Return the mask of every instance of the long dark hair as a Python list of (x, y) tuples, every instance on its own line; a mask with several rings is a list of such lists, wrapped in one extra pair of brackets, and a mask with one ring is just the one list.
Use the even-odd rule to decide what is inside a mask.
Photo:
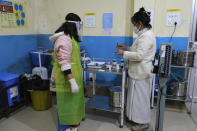
[(71, 22), (67, 22), (68, 21), (74, 21), (78, 22), (76, 21), (81, 21), (80, 17), (77, 15), (73, 13), (69, 13), (65, 18), (66, 22), (65, 21), (55, 32), (55, 33), (64, 32), (64, 34), (68, 35), (72, 38), (73, 36), (74, 38), (77, 42), (81, 42), (81, 40), (79, 36), (77, 31), (76, 24)]
[(146, 11), (143, 6), (142, 8), (140, 8), (138, 12), (137, 11), (131, 19), (132, 23), (137, 23), (142, 22), (142, 24), (143, 24), (145, 28), (147, 28), (151, 29), (152, 27), (150, 23), (150, 19), (151, 13)]

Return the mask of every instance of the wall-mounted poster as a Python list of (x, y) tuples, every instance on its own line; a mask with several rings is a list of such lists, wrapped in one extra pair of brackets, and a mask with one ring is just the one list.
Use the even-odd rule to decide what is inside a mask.
[(9, 1), (0, 1), (0, 26), (5, 27), (16, 27), (14, 12), (13, 7), (13, 3)]
[(25, 8), (23, 4), (21, 3), (14, 3), (14, 12), (16, 24), (17, 27), (22, 27), (26, 26), (26, 17)]
[(22, 27), (26, 26), (26, 17), (25, 8), (23, 4), (21, 3), (14, 3), (10, 1), (2, 1), (0, 0), (0, 26), (3, 27)]

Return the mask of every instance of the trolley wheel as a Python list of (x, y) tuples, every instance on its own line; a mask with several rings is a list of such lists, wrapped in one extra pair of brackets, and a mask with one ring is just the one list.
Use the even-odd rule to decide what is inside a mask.
[(120, 125), (119, 128), (123, 128), (123, 125)]

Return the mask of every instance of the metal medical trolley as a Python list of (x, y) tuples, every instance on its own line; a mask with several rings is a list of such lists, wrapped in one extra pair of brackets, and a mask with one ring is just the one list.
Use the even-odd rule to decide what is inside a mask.
[[(125, 95), (125, 89), (126, 77), (126, 73), (125, 68), (119, 70), (119, 71), (106, 69), (100, 69), (88, 68), (89, 67), (85, 68), (84, 67), (83, 71), (88, 72), (94, 73), (93, 74), (93, 96), (87, 101), (86, 106), (88, 108), (96, 109), (106, 111), (117, 113), (120, 113), (120, 128), (122, 128), (124, 124), (123, 122), (124, 120), (124, 105), (125, 99), (124, 101)], [(109, 97), (107, 96), (96, 96), (95, 91), (96, 83), (95, 76), (96, 78), (96, 73), (104, 73), (111, 74), (122, 75), (122, 82), (121, 103), (121, 107), (119, 108), (117, 108), (110, 106), (109, 101)]]

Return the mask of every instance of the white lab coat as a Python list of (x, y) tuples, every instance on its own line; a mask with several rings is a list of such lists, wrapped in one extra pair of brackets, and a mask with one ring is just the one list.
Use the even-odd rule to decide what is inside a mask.
[(127, 103), (126, 114), (128, 118), (128, 119), (132, 121), (137, 123), (144, 124), (150, 123), (151, 118), (150, 111), (150, 101), (151, 89), (151, 85), (152, 79), (150, 78), (143, 80), (135, 80), (131, 78), (129, 78), (128, 83), (127, 101)]
[(134, 79), (141, 80), (143, 80), (152, 77), (152, 68), (153, 70), (152, 62), (154, 59), (156, 48), (156, 41), (155, 36), (152, 31), (146, 28), (145, 28), (136, 35), (138, 35), (135, 42), (134, 43), (128, 50), (129, 51), (125, 51), (123, 56), (125, 60), (126, 59), (129, 60), (129, 68), (128, 72), (130, 77)]
[(150, 99), (151, 89), (152, 73), (153, 65), (152, 67), (152, 62), (154, 59), (156, 48), (156, 42), (155, 37), (151, 30), (144, 28), (146, 29), (144, 29), (138, 33), (138, 38), (137, 36), (136, 40), (129, 50), (124, 52), (124, 59), (130, 60), (129, 61), (129, 68), (128, 72), (129, 76), (128, 90), (127, 99), (127, 105), (126, 114), (129, 119), (137, 123), (144, 124), (146, 124), (150, 122)]

